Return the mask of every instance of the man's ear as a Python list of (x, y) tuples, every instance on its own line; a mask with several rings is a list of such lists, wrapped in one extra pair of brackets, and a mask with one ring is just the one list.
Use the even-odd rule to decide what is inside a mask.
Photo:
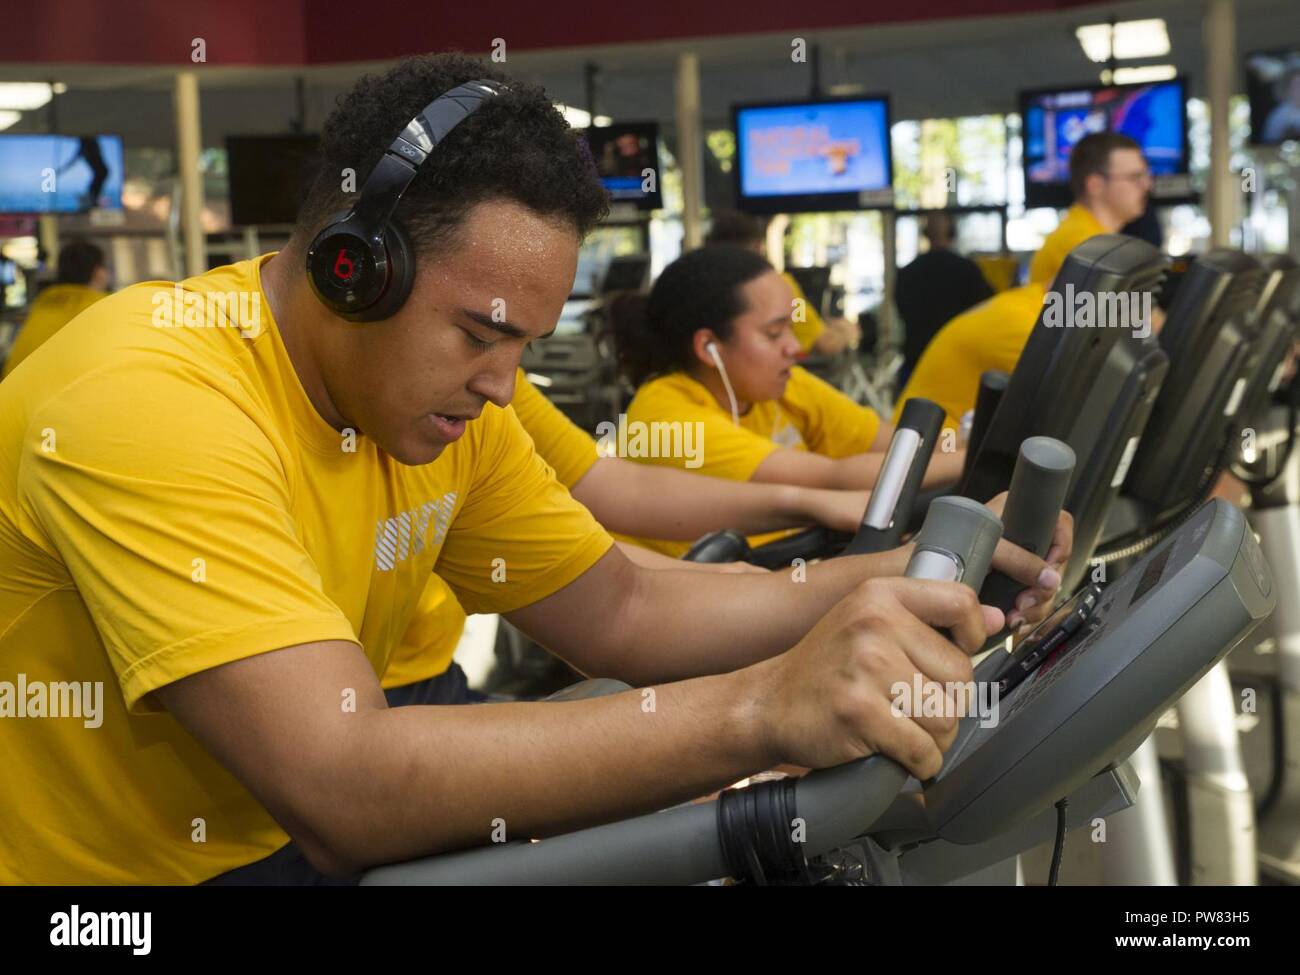
[(1099, 172), (1095, 172), (1088, 175), (1085, 181), (1085, 191), (1088, 198), (1093, 199), (1100, 197), (1104, 192), (1106, 181), (1105, 176)]

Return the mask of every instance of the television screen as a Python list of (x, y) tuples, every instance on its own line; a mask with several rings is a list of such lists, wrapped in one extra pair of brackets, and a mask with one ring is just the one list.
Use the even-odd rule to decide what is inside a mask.
[(226, 140), (232, 225), (241, 226), (293, 224), (315, 172), (319, 136), (312, 134), (285, 134), (268, 136), (229, 136)]
[(652, 210), (662, 208), (658, 151), (658, 123), (622, 123), (609, 126), (588, 128), (584, 132), (602, 182), (613, 202), (634, 203), (639, 209)]
[(124, 170), (123, 148), (119, 137), (107, 135), (81, 137), (52, 135), (0, 135), (0, 213), (71, 213), (97, 209), (120, 209)]
[(885, 95), (838, 100), (737, 106), (733, 109), (736, 138), (736, 173), (739, 207), (752, 212), (781, 212), (849, 210), (893, 205), (889, 102)]
[(1141, 145), (1155, 180), (1153, 198), (1183, 197), (1191, 190), (1186, 180), (1188, 151), (1184, 78), (1146, 84), (1115, 86), (1086, 86), (1065, 90), (1022, 92), (1020, 98), (1024, 145), (1025, 206), (1065, 206), (1071, 202), (1069, 187), (1069, 154), (1074, 145), (1087, 134), (1109, 130), (1127, 134)]
[(1246, 67), (1247, 92), (1251, 110), (1251, 143), (1276, 145), (1289, 140), (1300, 140), (1300, 49), (1266, 52), (1258, 52), (1248, 57)]

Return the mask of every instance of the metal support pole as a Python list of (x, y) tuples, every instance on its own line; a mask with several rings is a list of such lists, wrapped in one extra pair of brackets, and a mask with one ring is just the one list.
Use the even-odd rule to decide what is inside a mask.
[(698, 56), (691, 51), (678, 54), (676, 65), (676, 122), (678, 162), (681, 168), (684, 204), (683, 213), (683, 252), (697, 248), (702, 242), (701, 216), (703, 176), (701, 147), (703, 143), (700, 102), (700, 76)]
[(199, 160), (201, 148), (201, 132), (199, 108), (199, 92), (197, 74), (192, 69), (177, 73), (175, 85), (175, 100), (178, 158), (178, 172), (181, 188), (181, 206), (180, 221), (184, 246), (185, 276), (200, 275), (208, 269), (205, 240), (201, 219), (203, 191)]
[(1230, 231), (1234, 223), (1238, 189), (1230, 173), (1229, 116), (1229, 101), (1233, 88), (1236, 54), (1234, 0), (1209, 0), (1204, 25), (1206, 57), (1206, 79), (1210, 121), (1210, 164), (1207, 189), (1207, 209), (1211, 227), (1211, 245), (1221, 247), (1230, 246)]

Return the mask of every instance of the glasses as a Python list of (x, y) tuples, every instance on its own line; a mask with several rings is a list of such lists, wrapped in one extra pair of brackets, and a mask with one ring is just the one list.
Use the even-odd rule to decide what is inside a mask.
[(1144, 170), (1127, 173), (1112, 173), (1103, 171), (1101, 175), (1108, 180), (1113, 180), (1131, 182), (1141, 186), (1144, 185), (1151, 185), (1153, 181), (1153, 177), (1149, 168)]

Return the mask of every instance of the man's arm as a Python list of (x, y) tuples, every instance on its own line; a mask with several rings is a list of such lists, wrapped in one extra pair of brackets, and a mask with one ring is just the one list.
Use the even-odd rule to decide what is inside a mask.
[[(886, 553), (837, 558), (759, 575), (656, 570), (635, 565), (615, 548), (568, 586), (509, 615), (509, 620), (585, 674), (616, 678), (635, 685), (732, 671), (781, 653), (796, 644), (839, 601), (866, 579), (902, 576), (910, 553), (910, 545)], [(1001, 542), (992, 564), (1033, 591), (1035, 603), (1015, 610), (1024, 619), (1036, 623), (1048, 614), (1051, 600), (1045, 596), (1060, 585), (1059, 573), (1043, 560), (1012, 544)], [(1067, 514), (1058, 523), (1057, 536), (1068, 555), (1072, 527)], [(592, 626), (593, 612), (600, 625)]]
[(641, 464), (617, 458), (602, 458), (573, 487), (571, 493), (609, 530), (645, 538), (692, 541), (711, 531), (729, 528), (748, 535), (818, 523), (842, 531), (855, 531), (865, 510), (869, 491), (835, 491), (790, 484), (736, 482), (670, 468)]
[[(970, 654), (994, 628), (969, 589), (951, 583), (898, 579), (870, 581), (842, 603), (793, 652), (733, 674), (654, 687), (653, 700), (636, 691), (583, 701), (389, 709), (366, 657), (355, 644), (340, 641), (306, 644), (248, 657), (185, 678), (156, 692), (170, 712), (265, 805), (319, 870), (347, 874), (371, 865), (488, 843), (499, 824), (511, 840), (548, 835), (668, 806), (717, 789), (747, 774), (784, 762), (822, 768), (876, 752), (889, 754), (922, 779), (936, 773), (958, 726), (954, 718), (896, 715), (890, 710), (892, 685), (916, 676), (940, 682), (971, 679)], [(355, 711), (339, 705), (349, 690), (355, 692)], [(931, 627), (948, 627), (956, 647)]]
[(752, 574), (765, 573), (769, 571), (761, 567), (742, 562), (719, 563), (684, 561), (638, 545), (618, 541), (614, 544), (628, 559), (637, 565), (652, 569), (681, 570), (703, 572), (720, 572), (736, 574)]
[[(168, 710), (265, 805), (318, 869), (332, 873), (489, 842), (497, 819), (511, 840), (565, 831), (670, 805), (707, 793), (775, 762), (759, 726), (752, 675), (726, 675), (656, 688), (655, 712), (643, 711), (640, 692), (567, 703), (496, 704), (482, 707), (388, 707), (370, 665), (355, 643), (330, 642), (302, 645), (247, 658), (184, 679), (157, 692)], [(355, 691), (355, 712), (339, 706), (347, 690)]]

